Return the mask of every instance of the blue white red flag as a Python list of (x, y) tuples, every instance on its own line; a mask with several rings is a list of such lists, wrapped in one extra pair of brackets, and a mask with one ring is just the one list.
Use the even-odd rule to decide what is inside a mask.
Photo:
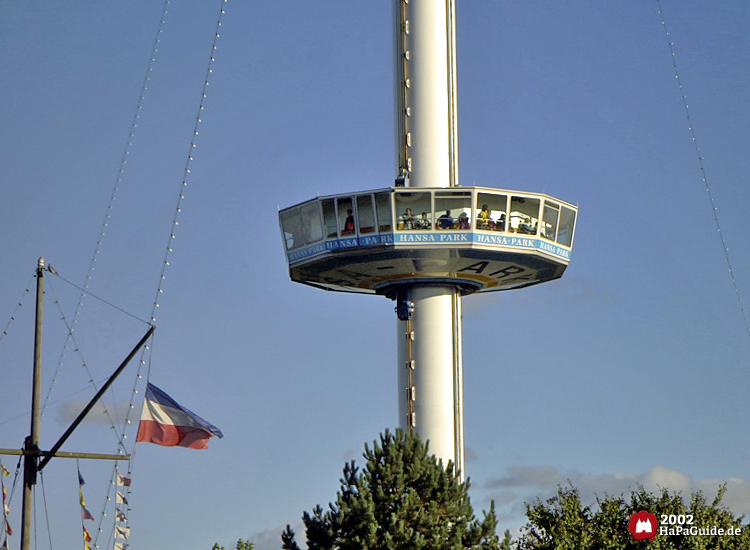
[(207, 442), (212, 436), (223, 437), (221, 430), (179, 404), (157, 387), (150, 383), (147, 386), (136, 442), (149, 442), (165, 446), (179, 446), (197, 449), (207, 448)]

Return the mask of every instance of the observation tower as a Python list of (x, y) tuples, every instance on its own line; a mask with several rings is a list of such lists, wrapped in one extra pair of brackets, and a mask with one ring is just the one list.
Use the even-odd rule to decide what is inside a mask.
[(396, 132), (397, 162), (394, 185), (383, 188), (315, 198), (279, 211), (279, 218), (291, 280), (326, 290), (380, 295), (395, 301), (397, 314), (399, 423), (404, 430), (415, 430), (437, 456), (464, 469), (462, 331), (461, 299), (466, 295), (522, 288), (561, 277), (571, 258), (578, 207), (544, 194), (495, 188), (459, 185), (456, 81), (455, 0), (392, 0), (394, 6), (396, 90)]

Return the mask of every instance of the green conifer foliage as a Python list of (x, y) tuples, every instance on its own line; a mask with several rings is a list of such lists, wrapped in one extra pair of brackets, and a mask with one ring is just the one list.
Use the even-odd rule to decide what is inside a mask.
[[(460, 481), (451, 461), (446, 467), (433, 455), (429, 454), (428, 447), (415, 435), (398, 430), (394, 433), (387, 431), (371, 446), (365, 445), (364, 457), (366, 462), (361, 470), (353, 461), (344, 466), (340, 489), (335, 502), (326, 510), (317, 505), (311, 513), (304, 512), (303, 519), (306, 529), (308, 550), (500, 550), (501, 546), (495, 531), (497, 523), (493, 504), (482, 520), (475, 518), (468, 494), (469, 483)], [(288, 550), (299, 550), (292, 529), (288, 526), (282, 537), (283, 549)]]
[[(721, 504), (727, 487), (720, 485), (716, 497), (709, 503), (701, 491), (692, 494), (689, 501), (685, 501), (680, 493), (670, 493), (666, 488), (657, 493), (649, 493), (642, 486), (631, 493), (629, 497), (609, 495), (599, 499), (593, 508), (582, 504), (578, 490), (573, 487), (558, 487), (558, 494), (543, 502), (538, 499), (527, 507), (528, 522), (516, 544), (518, 550), (750, 550), (750, 527)], [(656, 516), (659, 523), (665, 518), (689, 518), (697, 534), (678, 532), (677, 528), (688, 529), (688, 525), (660, 523), (659, 527), (667, 532), (657, 534), (652, 540), (636, 541), (627, 529), (631, 515), (643, 510), (648, 511)], [(713, 527), (740, 532), (733, 535), (712, 533)]]

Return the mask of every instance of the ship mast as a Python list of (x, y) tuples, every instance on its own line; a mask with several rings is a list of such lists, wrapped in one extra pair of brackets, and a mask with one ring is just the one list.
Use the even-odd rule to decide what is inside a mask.
[(0, 449), (0, 455), (23, 455), (23, 486), (21, 530), (21, 550), (31, 550), (31, 536), (33, 520), (33, 493), (37, 480), (37, 475), (53, 457), (85, 459), (129, 460), (131, 455), (70, 452), (63, 452), (59, 450), (66, 441), (151, 336), (156, 328), (152, 324), (146, 333), (99, 390), (55, 444), (47, 451), (40, 450), (42, 365), (43, 306), (44, 288), (44, 271), (55, 272), (52, 268), (45, 265), (45, 258), (39, 258), (36, 271), (37, 284), (36, 292), (32, 395), (30, 435), (25, 438), (23, 449)]
[(30, 435), (24, 440), (24, 456), (21, 543), (21, 550), (30, 550), (33, 500), (33, 488), (37, 480), (41, 418), (42, 348), (43, 300), (44, 291), (43, 286), (45, 266), (44, 258), (39, 257), (36, 273), (37, 282), (36, 289), (35, 324), (33, 362), (32, 391), (32, 405)]

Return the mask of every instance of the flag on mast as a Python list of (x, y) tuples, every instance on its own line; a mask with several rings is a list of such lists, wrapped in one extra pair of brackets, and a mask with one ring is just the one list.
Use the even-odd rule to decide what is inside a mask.
[(203, 449), (208, 447), (207, 442), (212, 436), (223, 437), (221, 430), (179, 404), (160, 389), (148, 382), (136, 442), (150, 442), (158, 445), (169, 446), (178, 446), (196, 449)]
[[(81, 507), (82, 516), (83, 520), (95, 520), (92, 514), (87, 510), (85, 501), (82, 489), (85, 482), (80, 472), (80, 469), (78, 469), (79, 491), (79, 503)], [(84, 528), (84, 534), (87, 534), (85, 527)]]
[(131, 478), (129, 477), (124, 476), (118, 473), (116, 475), (116, 485), (119, 486), (124, 486), (129, 487), (131, 484)]
[(2, 497), (3, 513), (3, 517), (7, 517), (10, 513), (10, 507), (9, 507), (7, 491), (4, 482), (0, 475), (0, 485), (2, 488)]
[(4, 550), (8, 548), (8, 537), (13, 535), (13, 531), (8, 520), (8, 518), (10, 511), (7, 492), (4, 481), (2, 478), (10, 475), (7, 469), (0, 463), (0, 484), (2, 491), (2, 517), (6, 534), (5, 539), (1, 548)]
[(116, 535), (116, 537), (127, 539), (129, 538), (130, 530), (131, 529), (127, 526), (121, 526), (115, 525)]
[(116, 491), (116, 503), (121, 504), (130, 505), (125, 497), (120, 491)]

